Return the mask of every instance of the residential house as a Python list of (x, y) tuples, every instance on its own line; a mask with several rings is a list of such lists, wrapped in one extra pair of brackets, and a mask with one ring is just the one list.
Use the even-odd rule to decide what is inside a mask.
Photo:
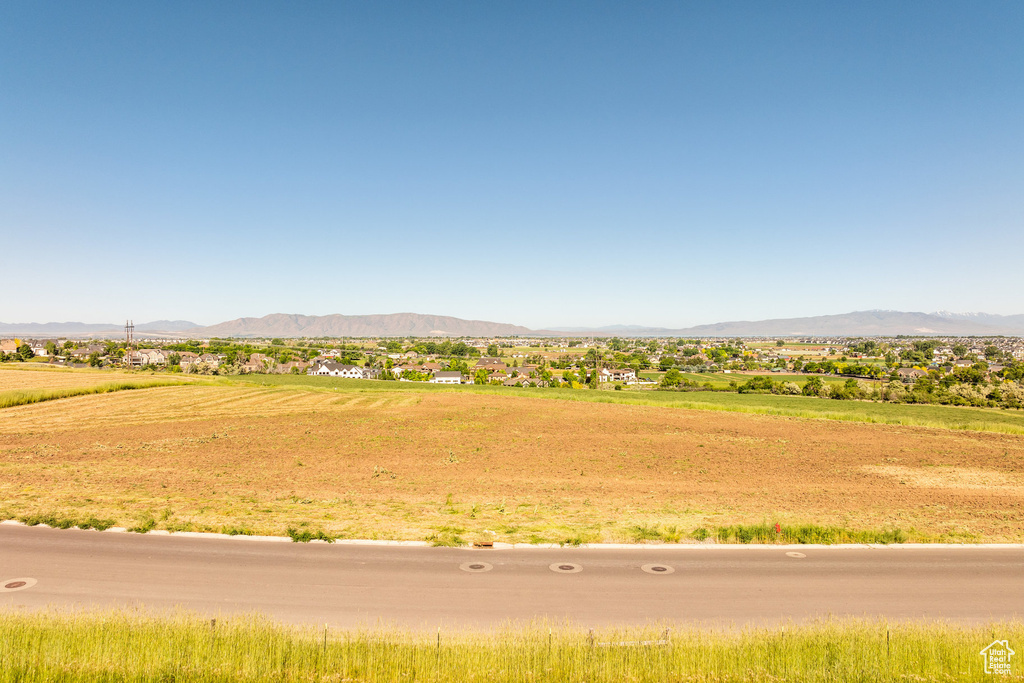
[(302, 373), (306, 371), (310, 364), (304, 361), (292, 361), (278, 365), (273, 371), (280, 374), (285, 374)]
[(18, 346), (18, 340), (14, 339), (6, 339), (4, 340), (0, 340), (0, 353), (8, 354), (12, 354), (17, 352)]
[(462, 374), (458, 371), (439, 371), (434, 373), (434, 376), (430, 383), (449, 384), (460, 384), (462, 381)]
[(400, 375), (404, 372), (425, 372), (421, 367), (411, 364), (406, 364), (392, 367), (392, 372), (397, 375)]
[(71, 350), (71, 356), (78, 358), (87, 358), (94, 353), (98, 353), (102, 356), (106, 354), (106, 347), (101, 344), (90, 344), (86, 346)]
[(36, 340), (28, 341), (28, 344), (32, 350), (35, 356), (42, 357), (48, 357), (49, 354), (46, 348), (47, 342)]
[(307, 370), (307, 374), (311, 375), (339, 377), (357, 379), (376, 379), (379, 375), (379, 370), (372, 368), (365, 368), (360, 366), (343, 364), (332, 361), (324, 361), (313, 365)]
[(262, 373), (267, 371), (273, 364), (273, 360), (264, 354), (256, 353), (252, 353), (246, 363), (241, 366), (242, 371), (248, 373)]
[(914, 383), (918, 378), (927, 377), (928, 372), (917, 368), (899, 368), (897, 373), (901, 380), (906, 383)]
[(475, 365), (475, 369), (486, 369), (489, 371), (503, 371), (507, 369), (507, 365), (499, 358), (488, 357), (484, 357), (479, 359)]
[(636, 373), (632, 368), (618, 369), (614, 369), (602, 368), (599, 373), (599, 382), (622, 382), (627, 384), (631, 384), (637, 381)]
[(193, 352), (181, 352), (179, 355), (179, 365), (183, 371), (193, 364), (198, 364), (200, 356)]
[(209, 353), (206, 353), (199, 356), (196, 363), (201, 363), (206, 365), (211, 368), (218, 368), (221, 364), (223, 359), (221, 356)]
[(167, 363), (171, 352), (161, 349), (151, 349), (143, 349), (133, 352), (133, 356), (130, 360), (132, 365), (163, 365)]

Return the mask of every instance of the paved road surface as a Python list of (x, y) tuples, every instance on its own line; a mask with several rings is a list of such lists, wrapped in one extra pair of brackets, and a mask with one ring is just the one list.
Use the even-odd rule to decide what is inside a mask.
[[(0, 609), (139, 605), (158, 610), (180, 607), (212, 615), (258, 611), (283, 621), (344, 626), (387, 624), (418, 628), (489, 627), (513, 620), (545, 619), (585, 626), (636, 624), (664, 620), (736, 625), (832, 615), (883, 615), (890, 618), (941, 618), (968, 622), (1024, 616), (1024, 548), (797, 548), (790, 546), (765, 549), (537, 549), (491, 550), (278, 543), (0, 526)], [(11, 591), (3, 587), (15, 578), (35, 579), (35, 584)]]

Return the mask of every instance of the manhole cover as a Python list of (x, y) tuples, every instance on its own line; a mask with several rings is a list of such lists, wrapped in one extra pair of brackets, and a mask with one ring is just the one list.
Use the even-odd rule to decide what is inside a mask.
[(550, 565), (549, 564), (549, 569), (558, 573), (578, 573), (584, 569), (581, 565), (573, 563), (555, 563)]
[(459, 566), (461, 570), (472, 573), (476, 573), (489, 571), (494, 568), (491, 564), (484, 562), (471, 562), (467, 563), (464, 563)]
[(641, 566), (641, 570), (647, 573), (659, 575), (662, 574), (672, 574), (675, 570), (673, 567), (661, 564), (646, 564)]
[(805, 554), (798, 552), (793, 551), (795, 552), (788, 552), (785, 554), (789, 557), (794, 558), (805, 558), (806, 556)]
[(3, 581), (0, 585), (0, 592), (12, 592), (29, 588), (37, 584), (37, 580), (30, 578), (16, 578)]

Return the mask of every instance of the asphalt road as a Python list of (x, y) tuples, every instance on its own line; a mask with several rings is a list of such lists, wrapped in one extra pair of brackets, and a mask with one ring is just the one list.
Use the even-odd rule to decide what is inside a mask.
[[(834, 615), (881, 616), (898, 619), (929, 618), (973, 622), (1024, 616), (1024, 549), (1019, 547), (883, 548), (774, 547), (770, 548), (532, 549), (494, 550), (279, 543), (0, 526), (0, 609), (16, 608), (141, 606), (153, 610), (183, 608), (213, 616), (256, 611), (281, 621), (344, 627), (386, 625), (431, 628), (491, 627), (512, 621), (549, 620), (583, 626), (624, 625), (666, 620), (722, 625), (762, 624)], [(32, 579), (17, 587), (14, 579)]]

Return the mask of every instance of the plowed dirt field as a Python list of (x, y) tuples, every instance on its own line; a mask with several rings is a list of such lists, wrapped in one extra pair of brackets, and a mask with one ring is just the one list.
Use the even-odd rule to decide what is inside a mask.
[(449, 540), (616, 541), (663, 537), (734, 523), (833, 524), (861, 530), (898, 526), (916, 539), (1024, 541), (1024, 436), (764, 416), (659, 407), (561, 401), (464, 393), (360, 392), (238, 386), (175, 386), (63, 399), (0, 410), (0, 517), (53, 513), (114, 519), (124, 527), (151, 522), (158, 528), (282, 534), (290, 526), (352, 537)]

